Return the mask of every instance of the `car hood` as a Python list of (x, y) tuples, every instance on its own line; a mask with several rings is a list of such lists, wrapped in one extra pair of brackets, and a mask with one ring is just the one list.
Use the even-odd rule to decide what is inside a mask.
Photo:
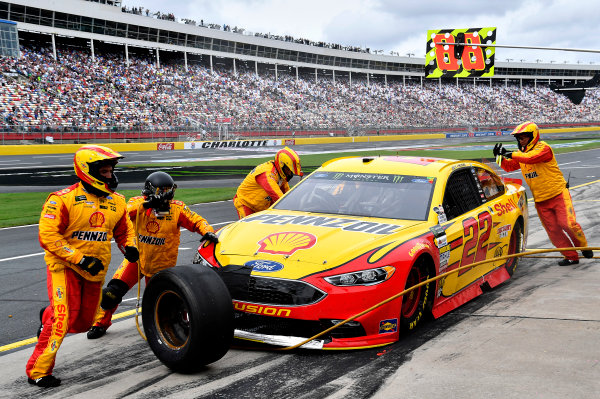
[[(286, 267), (294, 263), (303, 265), (304, 272), (314, 268), (314, 272), (333, 267), (375, 248), (386, 247), (390, 244), (396, 245), (405, 240), (407, 235), (399, 233), (410, 227), (426, 223), (422, 221), (412, 221), (343, 216), (270, 210), (252, 215), (222, 229), (220, 233), (220, 243), (217, 249), (217, 257), (226, 256), (236, 258), (237, 263), (244, 263), (256, 259), (263, 259), (286, 263)], [(310, 267), (306, 264), (315, 265)]]

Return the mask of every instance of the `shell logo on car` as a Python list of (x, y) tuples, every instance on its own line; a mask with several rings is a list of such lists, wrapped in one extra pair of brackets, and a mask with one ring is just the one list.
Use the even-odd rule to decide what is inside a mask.
[(269, 235), (258, 242), (259, 246), (258, 252), (285, 255), (290, 255), (298, 250), (310, 248), (315, 245), (317, 240), (316, 236), (310, 233), (302, 232), (281, 232)]

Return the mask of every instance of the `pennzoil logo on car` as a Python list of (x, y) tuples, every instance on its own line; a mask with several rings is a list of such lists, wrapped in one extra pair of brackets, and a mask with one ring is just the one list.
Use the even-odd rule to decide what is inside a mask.
[(268, 253), (273, 254), (290, 255), (298, 250), (310, 248), (314, 246), (317, 240), (316, 236), (310, 233), (293, 231), (291, 232), (283, 232), (271, 234), (258, 242), (259, 246), (258, 252)]
[(269, 272), (273, 272), (281, 270), (284, 268), (284, 265), (278, 262), (266, 260), (253, 260), (251, 261), (247, 262), (243, 265), (246, 266), (252, 267), (253, 271), (266, 273)]
[(384, 320), (380, 321), (379, 326), (379, 332), (380, 334), (389, 333), (393, 333), (397, 331), (398, 327), (398, 319), (386, 319), (388, 320)]

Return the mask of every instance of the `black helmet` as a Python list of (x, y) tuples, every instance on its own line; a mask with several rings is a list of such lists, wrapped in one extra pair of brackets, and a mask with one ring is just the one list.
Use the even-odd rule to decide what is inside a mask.
[(162, 171), (158, 171), (150, 174), (146, 179), (144, 188), (141, 193), (147, 199), (144, 205), (147, 208), (153, 208), (160, 215), (168, 214), (170, 207), (170, 202), (174, 197), (174, 192), (177, 186), (174, 182), (173, 178), (168, 174)]

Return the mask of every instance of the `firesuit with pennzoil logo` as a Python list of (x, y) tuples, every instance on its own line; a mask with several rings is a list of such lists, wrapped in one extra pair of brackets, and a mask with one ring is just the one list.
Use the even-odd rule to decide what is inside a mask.
[[(60, 191), (50, 194), (44, 204), (39, 223), (39, 240), (45, 251), (45, 261), (47, 265), (47, 289), (51, 305), (43, 312), (42, 322), (43, 326), (33, 353), (26, 366), (26, 372), (29, 378), (34, 381), (52, 374), (57, 351), (67, 333), (75, 333), (87, 331), (93, 323), (95, 313), (101, 298), (102, 287), (111, 256), (111, 241), (113, 237), (120, 248), (135, 246), (135, 235), (132, 223), (127, 215), (125, 198), (116, 192), (103, 197), (88, 193), (80, 182)], [(82, 269), (79, 263), (87, 255), (94, 255), (105, 267), (94, 275)]]
[(274, 161), (269, 161), (255, 167), (244, 179), (238, 188), (234, 199), (234, 203), (240, 219), (250, 214), (264, 210), (268, 208), (290, 189), (289, 185), (286, 179), (278, 173)]
[[(505, 171), (509, 172), (521, 169), (522, 174), (533, 195), (537, 212), (541, 222), (554, 246), (558, 248), (581, 247), (587, 247), (587, 241), (582, 229), (577, 221), (569, 190), (562, 173), (559, 168), (552, 149), (546, 142), (539, 140), (539, 131), (536, 125), (530, 122), (525, 122), (517, 127), (512, 134), (516, 136), (526, 133), (530, 134), (531, 138), (526, 146), (519, 146), (521, 151), (516, 151), (502, 157), (500, 165)], [(578, 261), (578, 253), (572, 249), (567, 251), (560, 251), (566, 260), (573, 262)]]
[[(171, 199), (168, 215), (157, 216), (152, 208), (145, 209), (143, 205), (146, 199), (142, 196), (130, 198), (127, 204), (127, 211), (137, 231), (140, 268), (142, 274), (148, 279), (161, 270), (175, 266), (177, 261), (180, 238), (180, 226), (192, 232), (198, 233), (203, 235), (214, 230), (203, 217), (192, 211), (182, 201)], [(117, 279), (123, 281), (130, 290), (138, 281), (138, 262), (130, 262), (124, 259), (119, 268), (112, 277), (113, 280)], [(111, 325), (111, 317), (118, 307), (108, 310), (104, 310), (99, 307), (95, 319), (94, 326), (106, 329)]]

